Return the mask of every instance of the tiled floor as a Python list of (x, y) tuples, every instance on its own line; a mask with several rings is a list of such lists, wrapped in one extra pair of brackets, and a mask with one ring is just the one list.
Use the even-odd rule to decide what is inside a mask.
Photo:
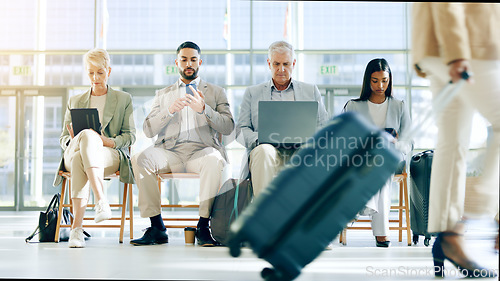
[[(145, 246), (140, 247), (129, 244), (129, 233), (125, 231), (125, 240), (123, 244), (118, 243), (118, 229), (87, 229), (93, 236), (84, 249), (69, 249), (66, 242), (54, 243), (25, 243), (24, 239), (33, 231), (37, 223), (39, 212), (0, 212), (0, 279), (111, 279), (152, 280), (156, 279), (181, 280), (261, 280), (260, 271), (269, 264), (255, 255), (250, 249), (244, 248), (240, 257), (232, 258), (225, 247), (206, 248), (185, 244), (182, 230), (174, 229), (169, 230), (170, 243), (165, 245)], [(421, 238), (419, 245), (408, 246), (405, 237), (402, 242), (397, 242), (398, 236), (396, 231), (391, 232), (392, 245), (389, 249), (376, 248), (370, 231), (356, 231), (352, 230), (347, 233), (348, 243), (345, 247), (338, 243), (338, 238), (334, 241), (332, 250), (325, 251), (315, 260), (307, 266), (296, 280), (347, 280), (351, 281), (364, 280), (433, 280), (431, 246), (425, 247)], [(470, 253), (484, 265), (495, 268), (498, 273), (498, 253), (493, 251), (493, 237), (497, 230), (482, 224), (470, 225), (467, 236)], [(142, 237), (142, 229), (148, 226), (149, 221), (135, 216), (134, 238)], [(452, 275), (458, 272), (447, 262), (446, 267)], [(459, 276), (451, 276), (446, 279), (460, 279)]]

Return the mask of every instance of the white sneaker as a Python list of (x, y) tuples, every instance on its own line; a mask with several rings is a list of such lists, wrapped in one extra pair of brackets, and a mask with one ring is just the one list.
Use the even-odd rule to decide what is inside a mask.
[(110, 219), (112, 217), (112, 213), (110, 207), (108, 203), (105, 199), (101, 199), (95, 206), (95, 216), (94, 220), (97, 224), (98, 223), (102, 221)]
[(85, 246), (85, 241), (84, 237), (83, 228), (79, 227), (76, 228), (71, 230), (68, 243), (70, 248), (84, 248)]

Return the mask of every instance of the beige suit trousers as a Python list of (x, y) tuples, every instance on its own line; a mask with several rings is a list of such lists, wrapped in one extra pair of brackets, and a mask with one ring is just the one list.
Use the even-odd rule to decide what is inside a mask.
[[(428, 231), (432, 233), (450, 230), (465, 216), (471, 218), (489, 217), (493, 218), (498, 211), (498, 194), (500, 131), (500, 61), (471, 60), (474, 83), (466, 83), (457, 96), (442, 112), (437, 115), (438, 137), (433, 159), (429, 203), (429, 218)], [(470, 194), (474, 194), (473, 198), (468, 198), (470, 209), (464, 211), (466, 171), (466, 157), (469, 146), (473, 114), (475, 109), (492, 124), (492, 134), (487, 147), (481, 181)], [(431, 91), (435, 97), (449, 80), (448, 69), (438, 57), (428, 57), (418, 64), (426, 71), (431, 82)]]
[(200, 217), (209, 218), (214, 198), (221, 184), (221, 179), (223, 170), (226, 165), (226, 162), (218, 150), (200, 143), (187, 142), (185, 143), (177, 144), (173, 149), (167, 150), (161, 147), (152, 146), (139, 153), (134, 155), (131, 160), (135, 178), (139, 190), (138, 203), (141, 217), (151, 217), (161, 214), (161, 195), (157, 183), (156, 173), (181, 172), (191, 172), (200, 174), (200, 189), (199, 194), (200, 202), (199, 213)]
[(99, 135), (95, 132), (91, 130), (83, 130), (71, 140), (67, 148), (64, 152), (64, 162), (66, 170), (71, 172), (71, 182), (72, 198), (80, 198), (88, 200), (90, 191), (86, 170), (89, 168), (100, 168), (104, 170), (103, 178), (114, 173), (119, 170), (120, 158), (118, 151), (115, 149), (103, 146), (103, 143)]
[(273, 179), (282, 168), (286, 162), (293, 154), (294, 150), (280, 150), (269, 144), (261, 144), (250, 151), (249, 164), (249, 168), (251, 176), (251, 179), (254, 196), (257, 196)]

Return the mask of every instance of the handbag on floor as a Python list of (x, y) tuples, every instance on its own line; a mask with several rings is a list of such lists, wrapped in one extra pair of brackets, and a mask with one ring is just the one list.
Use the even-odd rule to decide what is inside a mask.
[[(31, 235), (24, 240), (28, 243), (34, 236), (38, 234), (39, 242), (54, 242), (57, 223), (58, 219), (62, 219), (62, 224), (71, 224), (70, 219), (73, 215), (71, 213), (67, 208), (63, 208), (62, 217), (60, 218), (58, 213), (59, 209), (60, 199), (60, 193), (58, 193), (53, 196), (45, 212), (40, 212), (39, 219), (37, 227)], [(69, 229), (64, 229), (60, 228), (60, 241), (69, 241)], [(90, 235), (84, 231), (84, 233), (88, 238)]]

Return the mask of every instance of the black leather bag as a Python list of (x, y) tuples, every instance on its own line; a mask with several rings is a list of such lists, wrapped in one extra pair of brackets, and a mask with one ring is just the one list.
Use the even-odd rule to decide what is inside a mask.
[[(24, 240), (28, 243), (37, 233), (39, 238), (39, 242), (54, 242), (57, 223), (59, 216), (58, 212), (60, 201), (60, 193), (58, 193), (53, 196), (45, 212), (40, 212), (38, 225), (34, 232)], [(62, 217), (62, 224), (70, 224), (70, 218), (72, 215), (70, 211), (64, 207)], [(61, 228), (60, 231), (60, 241), (69, 241), (69, 230)]]

